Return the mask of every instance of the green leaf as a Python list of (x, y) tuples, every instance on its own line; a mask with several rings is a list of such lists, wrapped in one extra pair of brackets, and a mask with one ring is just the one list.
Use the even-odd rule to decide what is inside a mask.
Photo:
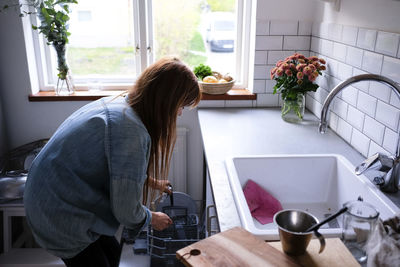
[(42, 9), (41, 7), (41, 12), (43, 15), (46, 21), (48, 21), (50, 18), (49, 13), (48, 15), (47, 9), (43, 7)]
[(57, 12), (56, 15), (56, 19), (59, 20), (62, 18), (63, 14), (62, 12)]
[(38, 26), (32, 25), (32, 29), (35, 30), (37, 30), (39, 28), (37, 27)]

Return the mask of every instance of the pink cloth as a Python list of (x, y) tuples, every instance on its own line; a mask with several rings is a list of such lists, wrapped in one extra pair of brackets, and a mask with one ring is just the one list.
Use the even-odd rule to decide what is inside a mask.
[(283, 209), (282, 208), (281, 203), (261, 187), (253, 181), (249, 179), (244, 187), (243, 191), (249, 208), (251, 213), (254, 218), (262, 224), (265, 224), (273, 222), (273, 218), (274, 214)]

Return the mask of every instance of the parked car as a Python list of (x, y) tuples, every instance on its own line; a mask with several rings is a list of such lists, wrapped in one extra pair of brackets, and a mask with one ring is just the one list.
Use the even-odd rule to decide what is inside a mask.
[(209, 23), (207, 29), (206, 36), (206, 40), (210, 46), (210, 50), (214, 52), (233, 52), (234, 48), (234, 41), (236, 36), (235, 25), (234, 13), (224, 12), (212, 12), (209, 16)]

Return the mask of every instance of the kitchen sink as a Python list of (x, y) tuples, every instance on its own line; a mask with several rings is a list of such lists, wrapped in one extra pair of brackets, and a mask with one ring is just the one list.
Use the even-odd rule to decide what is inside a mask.
[[(266, 240), (279, 240), (277, 227), (274, 223), (262, 224), (252, 217), (242, 190), (247, 181), (251, 179), (281, 202), (283, 209), (298, 209), (307, 211), (317, 217), (320, 221), (339, 210), (345, 202), (357, 200), (360, 196), (365, 201), (375, 206), (380, 213), (380, 218), (384, 220), (391, 217), (400, 211), (398, 207), (385, 195), (364, 175), (357, 176), (354, 172), (355, 166), (344, 157), (336, 154), (316, 154), (292, 155), (263, 155), (234, 157), (226, 159), (226, 165), (231, 188), (242, 225), (248, 231)], [(341, 231), (342, 219), (340, 215), (336, 220), (320, 228), (320, 232), (326, 237), (341, 237)]]

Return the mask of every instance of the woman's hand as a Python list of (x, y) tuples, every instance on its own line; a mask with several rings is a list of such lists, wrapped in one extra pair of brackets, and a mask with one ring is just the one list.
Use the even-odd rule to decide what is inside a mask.
[(163, 230), (173, 223), (169, 216), (164, 213), (160, 212), (151, 212), (152, 214), (151, 224), (154, 229), (158, 231), (162, 231)]
[(153, 188), (162, 192), (164, 192), (170, 194), (172, 193), (170, 188), (168, 187), (171, 186), (169, 180), (157, 180), (151, 177), (148, 178), (149, 182), (149, 186)]

